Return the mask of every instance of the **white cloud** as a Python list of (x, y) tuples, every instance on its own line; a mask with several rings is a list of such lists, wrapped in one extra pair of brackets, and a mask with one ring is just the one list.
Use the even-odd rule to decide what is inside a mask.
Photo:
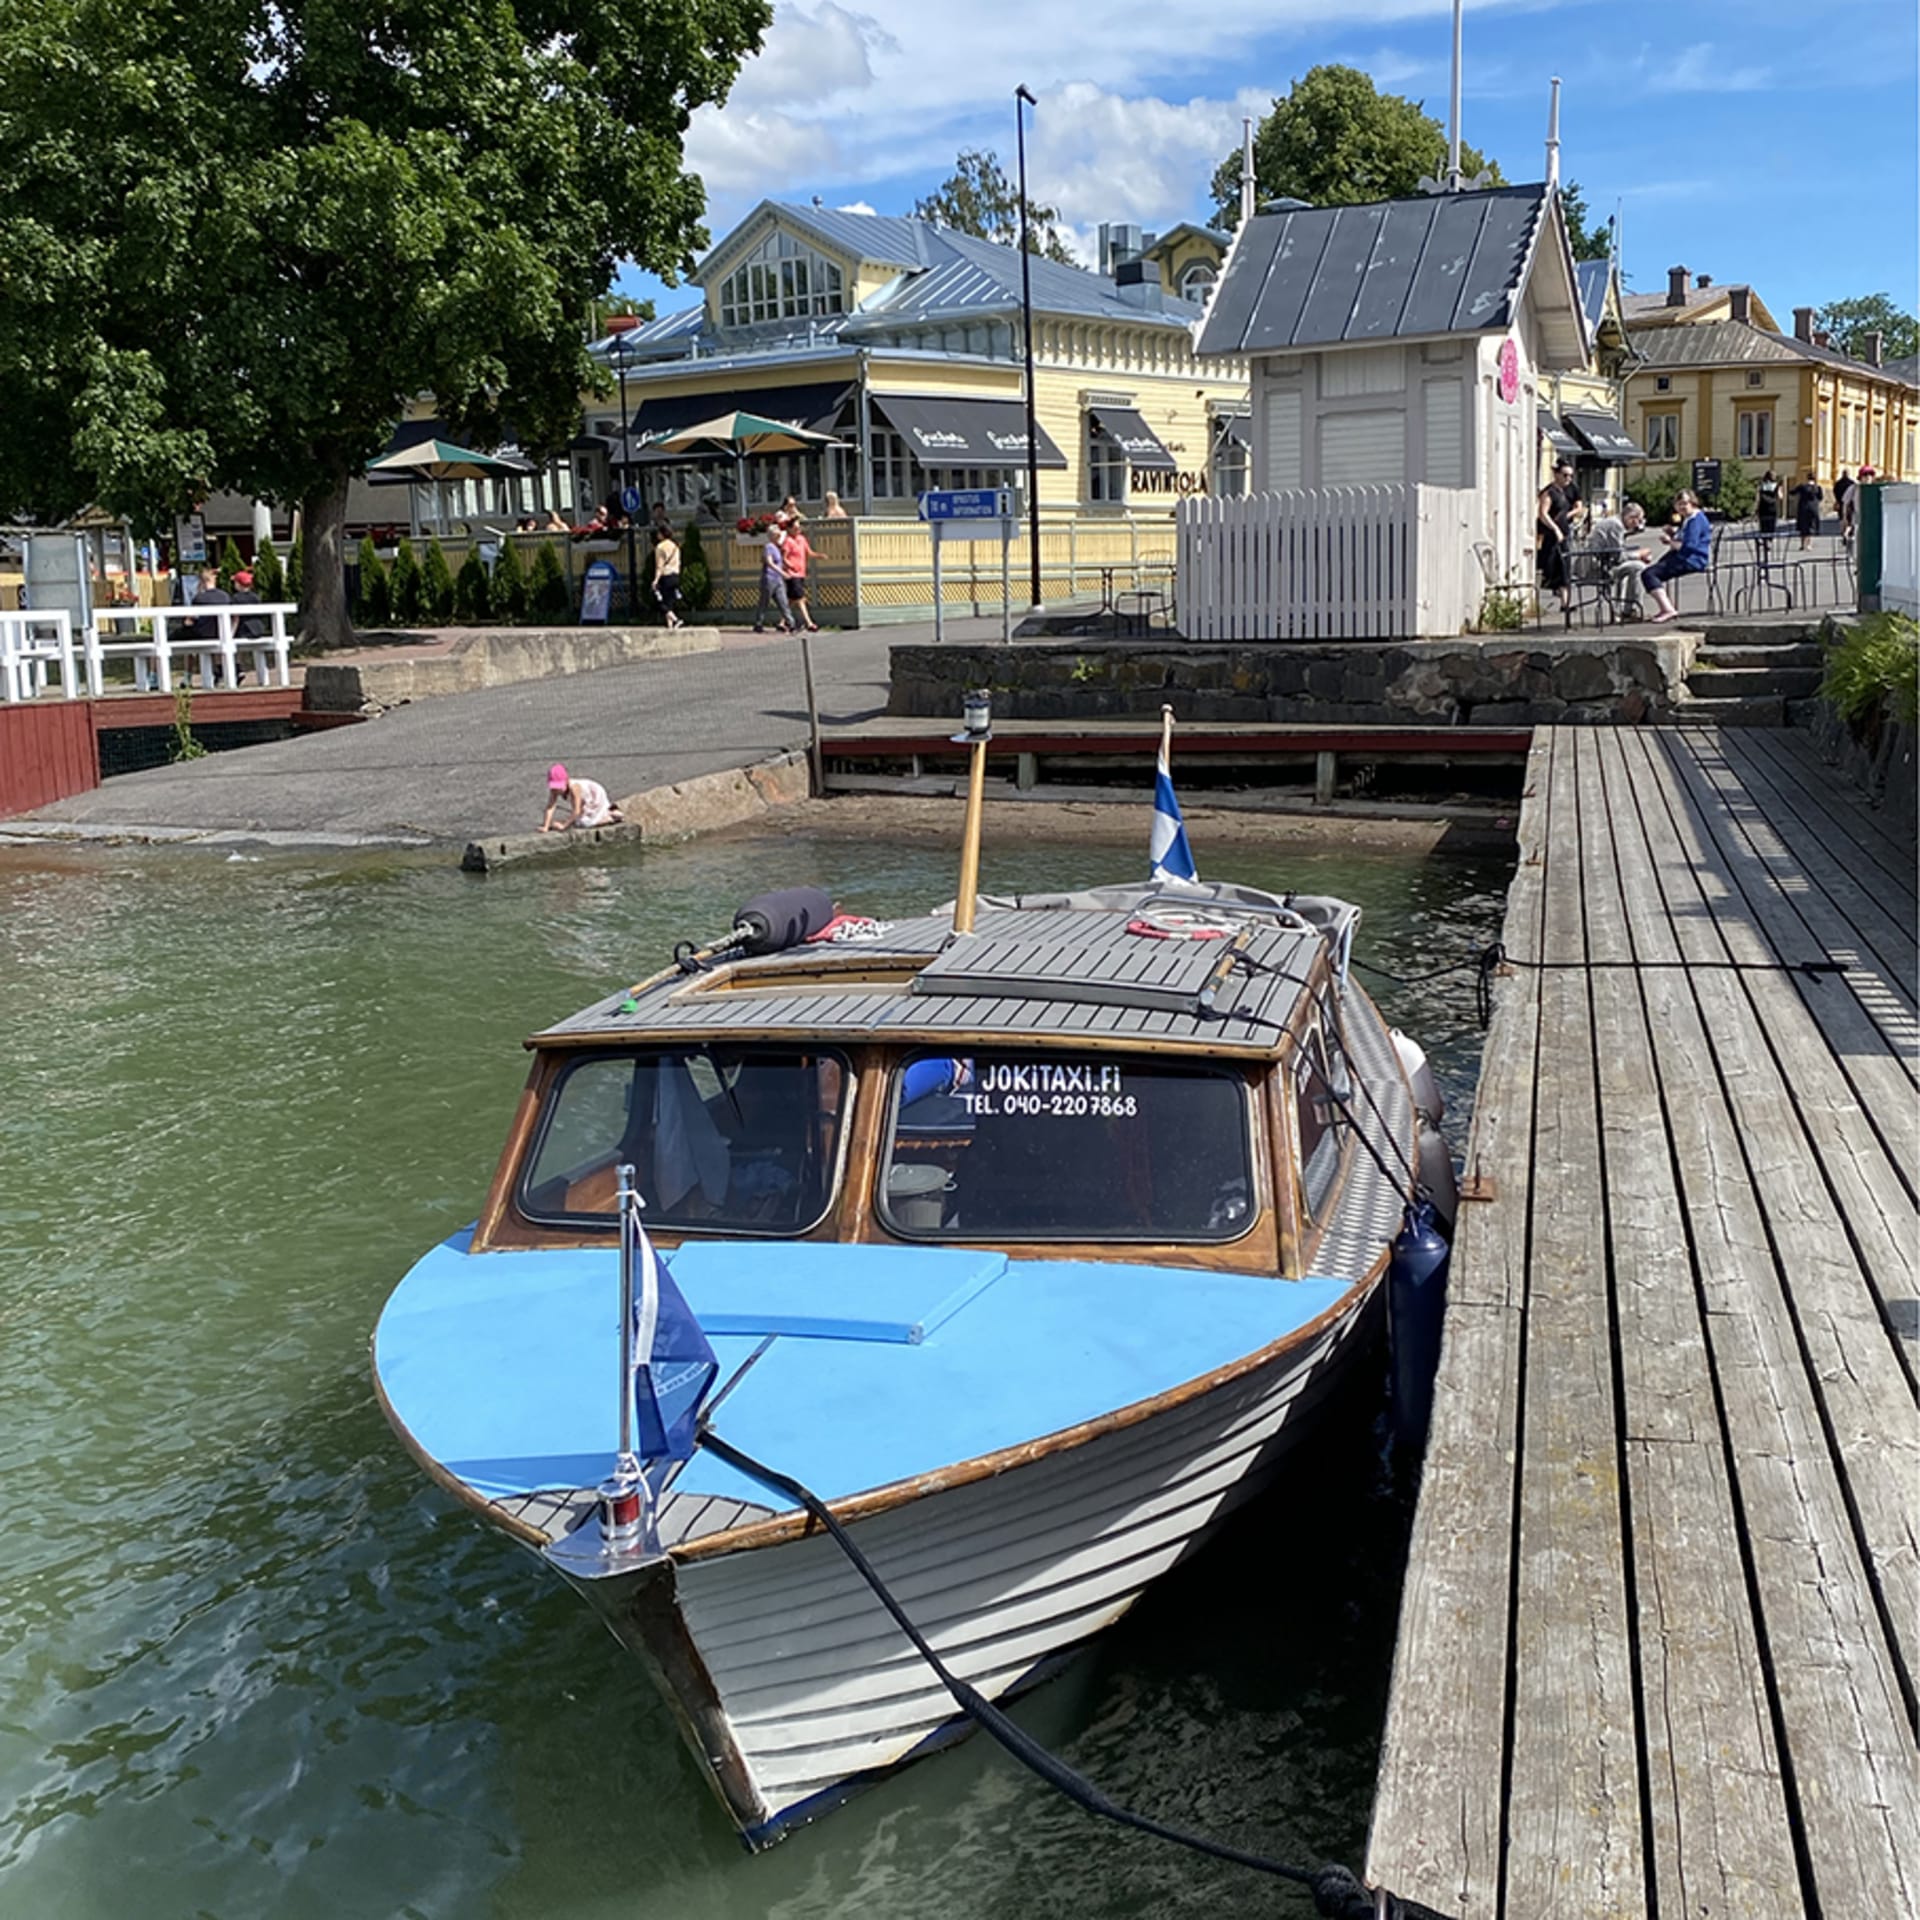
[(864, 201), (855, 201), (837, 207), (837, 211), (841, 212), (858, 214), (872, 217), (877, 215), (877, 210), (871, 205)]
[(772, 110), (702, 108), (692, 116), (685, 141), (686, 165), (701, 176), (708, 187), (714, 214), (740, 196), (750, 205), (762, 198), (780, 198), (795, 191), (794, 182), (842, 176), (844, 162), (833, 134), (827, 128)]
[(1648, 91), (1658, 93), (1703, 92), (1725, 93), (1767, 90), (1775, 83), (1765, 67), (1731, 67), (1710, 43), (1698, 43), (1683, 50), (1676, 59), (1663, 51), (1643, 52), (1640, 61)]
[(875, 83), (874, 58), (900, 52), (900, 42), (870, 14), (852, 12), (828, 0), (815, 7), (779, 6), (760, 53), (743, 63), (730, 101), (746, 107), (821, 107), (871, 89)]

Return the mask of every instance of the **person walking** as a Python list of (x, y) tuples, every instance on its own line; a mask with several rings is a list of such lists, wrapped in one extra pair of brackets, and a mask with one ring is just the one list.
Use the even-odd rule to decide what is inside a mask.
[(1813, 538), (1819, 531), (1824, 491), (1818, 482), (1814, 471), (1809, 470), (1804, 481), (1793, 489), (1795, 508), (1795, 526), (1802, 551), (1809, 548)]
[(786, 526), (783, 516), (777, 516), (767, 526), (761, 551), (762, 569), (759, 600), (753, 630), (757, 634), (763, 632), (770, 612), (777, 627), (784, 631), (792, 630), (787, 607), (784, 549)]
[(1556, 463), (1551, 482), (1538, 494), (1536, 514), (1536, 545), (1539, 585), (1554, 591), (1564, 614), (1570, 604), (1571, 577), (1567, 560), (1573, 517), (1579, 503), (1573, 482), (1573, 463), (1563, 460)]
[(790, 525), (783, 541), (783, 572), (789, 617), (794, 630), (819, 631), (807, 606), (807, 570), (812, 550), (804, 532), (797, 521)]
[(685, 624), (677, 612), (681, 579), (681, 550), (670, 529), (655, 534), (653, 548), (653, 590), (669, 630), (677, 630)]
[(1759, 531), (1764, 541), (1776, 532), (1784, 496), (1784, 485), (1770, 467), (1764, 473), (1758, 485), (1756, 499), (1756, 512)]

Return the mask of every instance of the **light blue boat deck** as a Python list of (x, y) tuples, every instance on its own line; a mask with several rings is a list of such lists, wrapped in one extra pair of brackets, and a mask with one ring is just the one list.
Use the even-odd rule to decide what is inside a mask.
[[(1314, 1320), (1350, 1292), (1348, 1278), (1295, 1280), (1110, 1262), (1015, 1260), (991, 1249), (786, 1242), (690, 1241), (666, 1256), (675, 1281), (712, 1341), (726, 1398), (714, 1425), (736, 1444), (835, 1500), (1053, 1433), (1162, 1393), (1273, 1343)], [(374, 1337), (374, 1369), (396, 1417), (429, 1457), (488, 1499), (593, 1486), (607, 1473), (617, 1444), (619, 1260), (612, 1247), (471, 1254), (465, 1229), (419, 1260), (389, 1301)], [(765, 1503), (766, 1490), (702, 1451), (674, 1479), (675, 1492)]]

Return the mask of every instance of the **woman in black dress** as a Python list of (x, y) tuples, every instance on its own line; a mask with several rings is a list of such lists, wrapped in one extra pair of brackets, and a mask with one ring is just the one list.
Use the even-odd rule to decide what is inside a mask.
[(1765, 472), (1758, 484), (1756, 506), (1758, 529), (1763, 539), (1774, 534), (1777, 527), (1784, 491), (1783, 484), (1770, 467)]
[(1537, 496), (1536, 525), (1537, 572), (1540, 585), (1555, 592), (1564, 613), (1570, 603), (1570, 576), (1568, 550), (1574, 513), (1578, 503), (1571, 461), (1557, 462), (1551, 482)]
[(1809, 471), (1805, 480), (1794, 489), (1796, 531), (1800, 537), (1801, 549), (1806, 549), (1819, 529), (1823, 492), (1813, 472)]

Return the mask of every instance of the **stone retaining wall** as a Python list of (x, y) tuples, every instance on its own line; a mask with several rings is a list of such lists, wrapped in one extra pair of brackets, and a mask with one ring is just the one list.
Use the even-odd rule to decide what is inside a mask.
[(583, 627), (553, 630), (478, 630), (458, 636), (447, 649), (429, 654), (344, 662), (312, 661), (305, 668), (305, 705), (312, 710), (334, 712), (381, 710), (412, 701), (650, 660), (719, 650), (718, 630), (689, 627), (681, 630)]
[(1809, 732), (1820, 755), (1870, 798), (1889, 829), (1910, 843), (1920, 841), (1920, 771), (1915, 730), (1881, 715), (1861, 724), (1842, 720), (1824, 699), (1809, 703)]
[(889, 713), (957, 718), (965, 689), (990, 686), (998, 718), (1058, 720), (1148, 716), (1170, 702), (1183, 721), (1507, 725), (1638, 722), (1668, 718), (1685, 698), (1685, 676), (1701, 636), (1689, 630), (1631, 639), (1529, 636), (1527, 640), (1366, 642), (1213, 646), (1098, 643), (1005, 646), (903, 646), (892, 649)]

